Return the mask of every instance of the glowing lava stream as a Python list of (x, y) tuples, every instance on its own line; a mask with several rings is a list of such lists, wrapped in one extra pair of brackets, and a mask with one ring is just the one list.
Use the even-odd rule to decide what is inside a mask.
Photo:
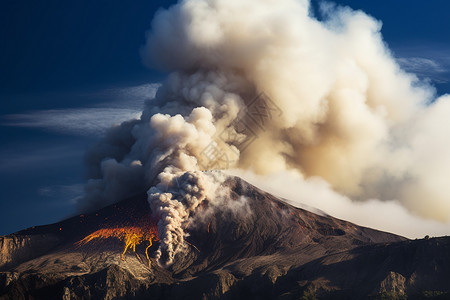
[[(151, 262), (150, 258), (148, 254), (148, 250), (152, 245), (152, 240), (155, 241), (159, 240), (156, 227), (144, 227), (130, 226), (128, 227), (106, 228), (98, 230), (85, 237), (85, 238), (76, 243), (77, 246), (81, 246), (86, 244), (90, 242), (95, 239), (101, 239), (116, 238), (125, 243), (124, 250), (121, 255), (121, 258), (124, 262), (125, 260), (124, 256), (128, 248), (132, 249), (135, 254), (136, 245), (138, 245), (145, 241), (149, 241), (149, 245), (147, 246), (145, 251), (147, 259), (148, 259), (149, 267), (151, 267)], [(140, 259), (138, 255), (136, 255), (138, 257), (139, 261)]]

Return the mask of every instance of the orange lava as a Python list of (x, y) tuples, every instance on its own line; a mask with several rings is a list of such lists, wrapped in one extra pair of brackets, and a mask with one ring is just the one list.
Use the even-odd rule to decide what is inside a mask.
[[(90, 242), (95, 239), (102, 239), (115, 238), (125, 243), (124, 250), (121, 255), (121, 259), (125, 260), (124, 256), (126, 252), (129, 248), (135, 253), (136, 246), (146, 241), (150, 242), (145, 251), (147, 259), (148, 259), (149, 267), (151, 267), (151, 261), (148, 254), (148, 250), (152, 245), (152, 240), (155, 241), (159, 240), (156, 226), (147, 226), (143, 227), (133, 226), (126, 226), (124, 227), (106, 228), (98, 230), (85, 237), (85, 238), (76, 243), (77, 246), (81, 246), (86, 244)], [(140, 260), (139, 256), (137, 255), (138, 259)]]
[(212, 219), (210, 221), (207, 228), (207, 232), (210, 233), (210, 227), (212, 222), (215, 217), (215, 214), (214, 214)]

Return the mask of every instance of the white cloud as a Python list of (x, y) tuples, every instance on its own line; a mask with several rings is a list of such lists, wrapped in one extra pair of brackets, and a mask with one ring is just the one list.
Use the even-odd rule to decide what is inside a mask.
[(160, 84), (145, 84), (143, 85), (121, 88), (108, 89), (85, 95), (86, 96), (111, 100), (108, 102), (101, 103), (95, 107), (40, 110), (24, 113), (7, 115), (3, 117), (2, 125), (19, 127), (38, 128), (66, 134), (88, 136), (103, 134), (107, 129), (116, 124), (132, 119), (137, 119), (140, 117), (145, 100), (153, 99)]
[(58, 200), (54, 203), (60, 203), (60, 202), (73, 205), (77, 202), (79, 198), (83, 196), (84, 192), (84, 184), (78, 183), (74, 183), (76, 184), (60, 185), (46, 186), (39, 188), (37, 192), (41, 196), (51, 199)]
[(440, 45), (404, 45), (397, 47), (393, 47), (397, 57), (397, 61), (402, 68), (408, 72), (416, 74), (419, 78), (437, 83), (445, 83), (450, 82), (450, 53), (449, 49)]
[[(115, 107), (126, 108), (131, 109), (142, 110), (145, 100), (152, 99), (155, 97), (157, 91), (161, 84), (157, 83), (149, 83), (140, 85), (122, 88), (111, 88), (96, 92), (91, 95), (98, 98), (108, 100), (108, 107)], [(104, 104), (99, 104), (102, 106)]]
[(438, 73), (445, 72), (445, 70), (442, 65), (441, 65), (437, 62), (431, 59), (427, 58), (416, 57), (413, 57), (409, 58), (399, 58), (398, 61), (402, 67), (406, 70), (414, 72), (423, 72)]
[(424, 79), (428, 79), (437, 83), (444, 83), (450, 81), (450, 78), (444, 74), (450, 71), (441, 63), (435, 60), (427, 58), (417, 57), (410, 57), (408, 58), (398, 58), (397, 60), (400, 65), (405, 71), (416, 74), (418, 76)]
[(34, 148), (30, 148), (30, 151), (24, 151), (25, 148), (3, 151), (0, 152), (0, 172), (10, 172), (13, 170), (28, 169), (47, 164), (53, 164), (59, 161), (64, 161), (81, 157), (81, 150), (72, 146), (62, 146), (36, 148), (34, 144)]
[(4, 125), (11, 126), (38, 128), (64, 133), (78, 135), (101, 135), (105, 130), (114, 125), (130, 119), (136, 119), (140, 117), (140, 112), (132, 109), (116, 108), (80, 108), (76, 109), (43, 110), (20, 114), (16, 114), (5, 116), (5, 120)]

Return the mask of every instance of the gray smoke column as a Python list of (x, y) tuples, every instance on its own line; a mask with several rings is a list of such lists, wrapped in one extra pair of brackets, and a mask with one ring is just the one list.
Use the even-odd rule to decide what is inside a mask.
[[(324, 10), (325, 21), (319, 21), (310, 15), (309, 2), (292, 0), (186, 0), (156, 14), (141, 54), (146, 65), (170, 72), (155, 98), (147, 102), (140, 120), (127, 122), (111, 129), (103, 141), (87, 155), (90, 179), (87, 185), (88, 194), (81, 205), (87, 208), (102, 206), (143, 190), (148, 190), (150, 207), (160, 219), (161, 248), (158, 255), (170, 263), (178, 252), (183, 251), (185, 234), (182, 229), (204, 200), (213, 202), (220, 180), (205, 170), (234, 168), (248, 170), (264, 175), (282, 171), (296, 172), (304, 178), (318, 176), (327, 181), (334, 190), (353, 199), (397, 200), (414, 214), (444, 222), (450, 221), (450, 185), (448, 173), (450, 167), (450, 96), (434, 97), (433, 89), (419, 82), (415, 76), (402, 71), (383, 42), (380, 32), (381, 24), (361, 11), (332, 7)], [(251, 111), (261, 92), (269, 105), (270, 117), (258, 123)], [(174, 182), (184, 182), (178, 193), (173, 189)]]

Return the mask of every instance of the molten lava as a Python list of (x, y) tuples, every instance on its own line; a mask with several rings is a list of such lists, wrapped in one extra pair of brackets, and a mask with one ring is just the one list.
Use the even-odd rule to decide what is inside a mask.
[[(159, 240), (156, 226), (126, 226), (124, 227), (120, 227), (106, 228), (100, 229), (94, 232), (87, 236), (83, 239), (76, 243), (77, 246), (81, 246), (86, 244), (96, 239), (101, 239), (105, 240), (111, 238), (115, 238), (125, 243), (124, 250), (121, 255), (121, 259), (125, 260), (124, 256), (126, 252), (129, 248), (135, 253), (136, 246), (148, 240), (149, 244), (146, 248), (145, 253), (149, 263), (149, 267), (151, 267), (151, 262), (150, 258), (148, 254), (148, 250), (152, 245), (152, 240), (155, 241)], [(137, 255), (138, 259), (140, 260), (139, 256)]]

